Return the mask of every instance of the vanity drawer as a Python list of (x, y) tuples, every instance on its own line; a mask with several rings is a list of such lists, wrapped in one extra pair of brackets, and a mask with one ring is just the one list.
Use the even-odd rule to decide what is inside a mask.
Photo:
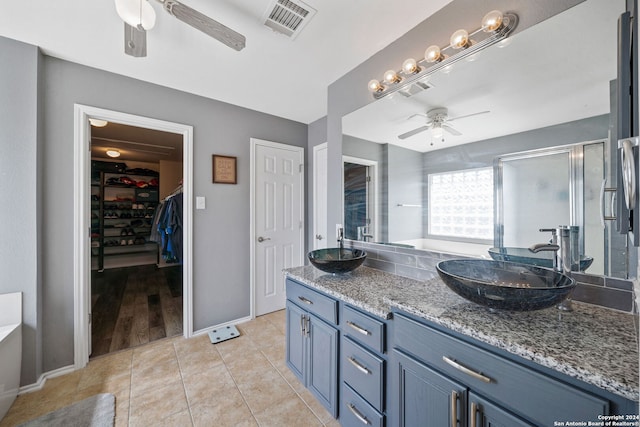
[(597, 420), (599, 415), (609, 414), (609, 402), (524, 366), (431, 328), (396, 313), (394, 317), (394, 346), (413, 356), (450, 377), (460, 381), (490, 399), (538, 425), (553, 425), (554, 421), (563, 420)]
[(338, 303), (337, 301), (318, 292), (304, 286), (290, 279), (286, 279), (286, 294), (288, 299), (302, 307), (307, 311), (333, 324), (337, 324), (337, 320)]
[(383, 385), (384, 377), (384, 360), (374, 355), (357, 344), (347, 337), (343, 337), (342, 341), (341, 356), (341, 365), (342, 379), (373, 406), (379, 411), (384, 411)]
[(371, 406), (348, 385), (343, 382), (341, 389), (341, 405), (339, 419), (341, 427), (361, 427), (365, 426), (380, 427), (384, 427), (384, 416)]
[(363, 344), (380, 353), (383, 353), (385, 349), (385, 325), (384, 323), (345, 305), (343, 309), (343, 317), (341, 321), (342, 328), (342, 332), (356, 341)]

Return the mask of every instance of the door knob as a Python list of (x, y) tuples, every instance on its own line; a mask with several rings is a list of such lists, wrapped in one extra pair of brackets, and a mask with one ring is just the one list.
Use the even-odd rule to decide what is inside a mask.
[(258, 242), (263, 242), (268, 240), (272, 240), (269, 238), (265, 238), (261, 236), (260, 235), (257, 239)]
[(317, 233), (315, 237), (317, 240), (321, 240), (323, 239), (322, 235), (318, 234)]

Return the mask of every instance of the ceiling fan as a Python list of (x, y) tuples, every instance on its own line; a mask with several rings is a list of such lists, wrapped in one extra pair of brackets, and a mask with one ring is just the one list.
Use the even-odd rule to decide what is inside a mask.
[(434, 139), (442, 138), (444, 130), (455, 136), (463, 135), (454, 128), (448, 125), (452, 121), (488, 113), (491, 111), (483, 111), (452, 118), (448, 116), (448, 108), (435, 108), (428, 111), (426, 115), (422, 114), (415, 114), (409, 117), (409, 119), (417, 116), (421, 116), (427, 119), (426, 124), (398, 136), (399, 139), (403, 140), (422, 132), (431, 129), (431, 134)]
[[(139, 57), (146, 57), (146, 31), (151, 29), (155, 24), (155, 12), (148, 0), (115, 0), (117, 14), (125, 21), (125, 53), (132, 56)], [(228, 46), (238, 51), (242, 50), (246, 43), (246, 38), (241, 34), (196, 10), (176, 0), (157, 0), (170, 15), (210, 36)]]

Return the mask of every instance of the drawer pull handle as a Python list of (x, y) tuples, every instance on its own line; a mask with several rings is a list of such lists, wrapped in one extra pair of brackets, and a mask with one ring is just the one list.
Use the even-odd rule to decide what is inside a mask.
[(371, 335), (371, 333), (367, 330), (354, 323), (350, 321), (346, 321), (347, 325), (349, 326), (358, 332), (364, 335)]
[(451, 426), (453, 427), (457, 427), (457, 408), (458, 394), (454, 389), (451, 394)]
[(354, 358), (350, 356), (346, 358), (353, 366), (361, 372), (365, 374), (371, 374), (371, 371)]
[(492, 379), (480, 373), (474, 371), (445, 356), (443, 356), (443, 361), (460, 371), (486, 383), (491, 383)]
[(470, 413), (471, 411), (471, 418), (470, 427), (477, 427), (477, 405), (475, 402), (471, 402)]
[(314, 302), (302, 296), (298, 296), (298, 299), (302, 302), (306, 304), (310, 305), (314, 304), (312, 303)]
[(366, 425), (370, 425), (371, 423), (353, 404), (349, 403), (347, 406), (348, 408), (359, 421)]

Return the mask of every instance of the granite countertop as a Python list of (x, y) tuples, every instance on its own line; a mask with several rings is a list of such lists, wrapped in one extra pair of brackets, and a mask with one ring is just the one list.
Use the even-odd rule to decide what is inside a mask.
[(548, 309), (530, 312), (490, 311), (486, 308), (461, 298), (451, 290), (438, 278), (423, 282), (398, 276), (363, 266), (350, 273), (342, 275), (333, 275), (322, 272), (310, 266), (285, 269), (285, 274), (327, 294), (333, 296), (383, 319), (390, 319), (392, 309), (399, 309), (443, 326), (449, 329), (506, 351), (634, 401), (639, 401), (639, 357), (637, 335), (634, 324), (634, 315), (577, 302), (573, 302), (574, 312), (561, 312), (555, 309)]

